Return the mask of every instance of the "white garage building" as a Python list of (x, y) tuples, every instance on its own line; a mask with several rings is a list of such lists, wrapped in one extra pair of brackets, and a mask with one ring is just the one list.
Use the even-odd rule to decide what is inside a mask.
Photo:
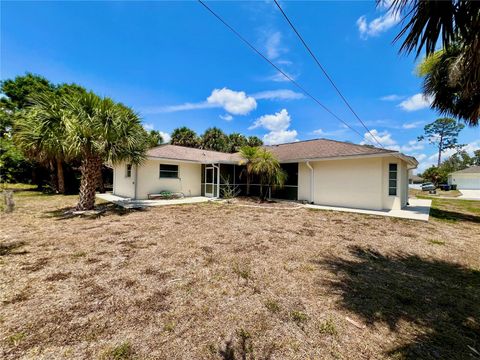
[(457, 189), (474, 190), (480, 190), (480, 166), (472, 166), (465, 169), (451, 173), (448, 177), (448, 183), (451, 185), (457, 185)]

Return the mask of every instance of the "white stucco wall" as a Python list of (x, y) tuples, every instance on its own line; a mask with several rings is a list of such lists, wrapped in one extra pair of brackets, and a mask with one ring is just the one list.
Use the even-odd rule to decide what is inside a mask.
[[(146, 199), (150, 193), (158, 193), (162, 191), (180, 192), (187, 196), (201, 196), (201, 164), (156, 160), (148, 160), (138, 169), (137, 190), (137, 199)], [(170, 164), (179, 166), (179, 178), (159, 178), (159, 168), (160, 164)]]
[[(137, 167), (132, 166), (132, 174), (131, 178), (126, 178), (126, 164), (119, 164), (114, 167), (114, 180), (113, 193), (116, 195), (134, 198), (135, 194), (135, 178), (137, 182), (136, 193), (136, 199), (147, 199), (149, 194), (163, 191), (180, 192), (187, 196), (201, 196), (201, 164), (154, 160), (148, 160)], [(179, 178), (159, 178), (159, 168), (160, 164), (171, 164), (179, 166)], [(137, 177), (135, 177), (135, 171), (139, 171)]]
[[(309, 163), (314, 169), (314, 204), (324, 205), (350, 207), (376, 210), (389, 209), (399, 209), (407, 204), (408, 198), (408, 173), (406, 163), (400, 159), (392, 157), (364, 158), (318, 161)], [(311, 200), (310, 181), (311, 177), (310, 170), (305, 163), (299, 163), (298, 200)], [(397, 163), (397, 196), (388, 196), (388, 171), (390, 163)]]
[(131, 177), (126, 177), (126, 163), (120, 163), (113, 166), (113, 194), (116, 195), (130, 198), (134, 198), (135, 186), (134, 182), (135, 180), (135, 172), (136, 170), (134, 165), (132, 168)]

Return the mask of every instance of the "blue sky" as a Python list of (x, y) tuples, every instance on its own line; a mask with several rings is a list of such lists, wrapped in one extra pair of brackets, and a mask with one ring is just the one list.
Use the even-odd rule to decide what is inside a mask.
[[(28, 71), (42, 75), (54, 82), (75, 82), (102, 95), (109, 96), (130, 106), (139, 112), (146, 127), (170, 133), (174, 128), (185, 125), (200, 133), (210, 126), (218, 126), (228, 133), (235, 131), (261, 137), (269, 144), (322, 137), (359, 143), (367, 141), (343, 125), (305, 96), (230, 32), (197, 2), (2, 2), (1, 6), (1, 79), (10, 78)], [(428, 108), (428, 100), (421, 96), (421, 80), (414, 75), (415, 58), (398, 54), (398, 46), (391, 43), (399, 28), (398, 19), (384, 9), (376, 9), (374, 1), (350, 2), (322, 2), (283, 2), (282, 6), (359, 115), (384, 146), (415, 156), (421, 162), (420, 171), (436, 161), (435, 149), (427, 144), (417, 143), (416, 139), (425, 124), (436, 119), (438, 115)], [(349, 111), (323, 76), (272, 2), (211, 2), (207, 3), (270, 59), (362, 135), (365, 131)], [(480, 147), (480, 133), (478, 128), (464, 128), (459, 141), (467, 145), (469, 152)]]

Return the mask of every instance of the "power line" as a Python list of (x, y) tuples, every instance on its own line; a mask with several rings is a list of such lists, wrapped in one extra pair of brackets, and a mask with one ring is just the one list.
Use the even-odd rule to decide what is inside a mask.
[(288, 17), (280, 5), (277, 0), (273, 0), (278, 8), (290, 26), (296, 34), (304, 46), (312, 57), (323, 73), (328, 80), (341, 98), (353, 114), (366, 130), (379, 145), (383, 148), (383, 146), (372, 133), (354, 110), (345, 97), (336, 85), (325, 69), (321, 64), (310, 48), (304, 40), (293, 24)]
[(231, 31), (243, 42), (279, 72), (299, 89), (306, 95), (319, 105), (326, 111), (336, 119), (341, 122), (351, 130), (360, 136), (364, 140), (368, 140), (359, 132), (339, 117), (328, 108), (324, 105), (315, 97), (307, 91), (307, 90), (271, 61), (246, 39), (236, 30), (231, 26), (216, 13), (205, 3), (201, 0), (197, 1), (202, 5), (215, 17), (224, 25)]

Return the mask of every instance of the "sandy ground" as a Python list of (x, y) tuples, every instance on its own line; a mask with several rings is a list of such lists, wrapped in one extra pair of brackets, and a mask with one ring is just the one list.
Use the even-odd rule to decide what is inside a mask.
[(277, 209), (270, 204), (266, 208), (214, 203), (171, 206), (138, 211), (109, 210), (97, 217), (71, 217), (63, 215), (63, 210), (74, 205), (76, 197), (46, 196), (25, 192), (16, 194), (18, 208), (13, 214), (0, 214), (0, 359), (104, 358), (123, 359), (294, 359), (472, 358), (480, 352), (480, 217), (474, 205), (438, 205), (429, 223), (345, 213), (283, 208)]

